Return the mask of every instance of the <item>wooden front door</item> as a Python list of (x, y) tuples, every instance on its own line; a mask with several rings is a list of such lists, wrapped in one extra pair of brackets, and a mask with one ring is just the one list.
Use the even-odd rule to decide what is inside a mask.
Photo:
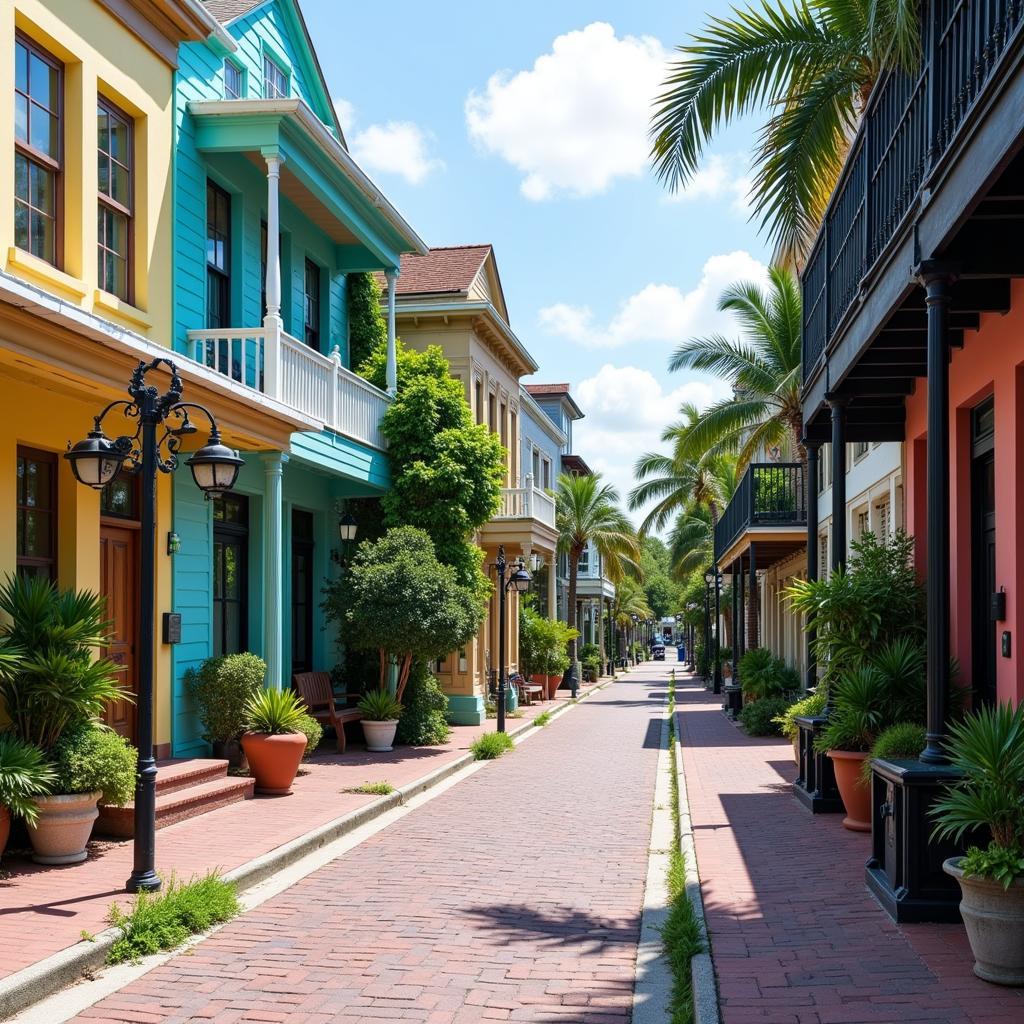
[[(102, 653), (118, 665), (120, 672), (119, 682), (123, 689), (138, 694), (137, 658), (138, 616), (138, 531), (129, 527), (104, 523), (101, 527), (100, 548), (102, 593), (106, 600), (106, 613), (112, 624), (112, 642)], [(135, 742), (135, 704), (120, 699), (107, 706), (105, 721), (114, 730), (131, 741)]]

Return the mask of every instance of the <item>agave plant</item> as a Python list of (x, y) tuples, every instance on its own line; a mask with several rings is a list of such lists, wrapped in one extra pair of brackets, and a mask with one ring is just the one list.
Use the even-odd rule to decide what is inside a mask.
[(369, 721), (392, 721), (398, 719), (402, 713), (403, 707), (387, 690), (379, 689), (373, 689), (364, 694), (357, 706), (365, 719)]
[(959, 840), (970, 831), (987, 828), (991, 831), (994, 846), (1024, 855), (1024, 704), (1013, 707), (1008, 703), (998, 707), (982, 707), (951, 726), (947, 747), (952, 766), (960, 770), (962, 777), (934, 804), (929, 813), (936, 820), (935, 837)]
[(248, 729), (253, 732), (269, 735), (292, 734), (303, 732), (303, 723), (307, 710), (305, 705), (294, 691), (282, 689), (263, 689), (250, 697), (245, 706), (245, 719)]
[(107, 658), (96, 658), (96, 651), (109, 642), (110, 623), (106, 619), (104, 598), (90, 591), (60, 590), (50, 581), (39, 577), (8, 577), (0, 590), (0, 608), (10, 620), (0, 631), (4, 651), (0, 661), (0, 697), (15, 734), (46, 751), (52, 748), (70, 723), (102, 717), (105, 707), (114, 700), (130, 700), (132, 696), (117, 684), (117, 666)]
[(34, 799), (50, 793), (56, 780), (56, 771), (47, 762), (40, 748), (19, 738), (11, 732), (0, 733), (0, 806), (6, 807), (14, 817), (24, 818), (30, 825), (35, 823), (38, 817), (38, 809)]

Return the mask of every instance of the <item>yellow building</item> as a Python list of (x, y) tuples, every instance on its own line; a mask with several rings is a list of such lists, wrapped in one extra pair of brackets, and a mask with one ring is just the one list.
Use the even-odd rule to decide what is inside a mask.
[[(125, 686), (134, 686), (138, 601), (138, 499), (130, 476), (99, 493), (77, 484), (61, 455), (68, 444), (83, 437), (106, 402), (121, 398), (138, 361), (164, 355), (172, 332), (172, 200), (174, 76), (179, 45), (223, 32), (198, 0), (1, 0), (0, 74), (13, 115), (0, 121), (0, 148), (14, 156), (0, 166), (0, 187), (10, 198), (0, 208), (0, 398), (5, 414), (0, 432), (0, 479), (7, 481), (0, 507), (0, 573), (42, 573), (64, 586), (105, 593), (116, 636), (109, 654), (123, 666)], [(228, 426), (251, 428), (250, 440), (281, 448), (297, 421), (279, 408), (236, 405)], [(169, 648), (156, 640), (156, 736), (158, 757), (170, 752)], [(216, 373), (194, 364), (184, 371), (186, 397), (221, 410), (230, 396)], [(158, 612), (171, 608), (172, 560), (161, 543), (156, 566)], [(162, 476), (158, 493), (158, 537), (171, 530), (171, 480)], [(134, 735), (134, 709), (125, 702), (110, 710), (110, 723), (127, 736)], [(109, 418), (107, 427), (133, 433), (134, 424)], [(228, 429), (228, 444), (241, 440)]]
[[(399, 276), (386, 279), (394, 305), (398, 332), (406, 346), (421, 350), (439, 344), (449, 362), (452, 376), (461, 380), (475, 419), (499, 436), (507, 452), (506, 477), (499, 513), (483, 527), (476, 539), (485, 552), (488, 568), (494, 564), (499, 545), (503, 545), (509, 562), (522, 555), (532, 567), (554, 564), (557, 537), (554, 500), (533, 477), (529, 467), (520, 467), (520, 378), (536, 372), (537, 364), (513, 332), (491, 245), (433, 248), (426, 256), (403, 255)], [(495, 594), (479, 634), (466, 649), (454, 653), (441, 663), (437, 675), (449, 699), (449, 718), (459, 724), (479, 724), (483, 719), (488, 683), (498, 674), (499, 626)], [(516, 669), (518, 652), (518, 596), (510, 593), (505, 624), (510, 671)], [(555, 572), (547, 573), (551, 586), (548, 608), (555, 608)]]

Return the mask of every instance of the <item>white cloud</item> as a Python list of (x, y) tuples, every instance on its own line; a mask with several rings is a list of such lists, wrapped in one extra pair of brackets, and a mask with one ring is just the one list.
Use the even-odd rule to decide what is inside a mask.
[(729, 286), (739, 281), (766, 282), (767, 268), (747, 252), (739, 250), (710, 257), (703, 266), (700, 279), (687, 293), (672, 284), (650, 283), (625, 300), (607, 324), (596, 324), (590, 307), (559, 303), (541, 309), (538, 314), (540, 325), (548, 332), (589, 348), (614, 348), (635, 343), (663, 342), (678, 343), (692, 336), (731, 331), (735, 328), (729, 316), (716, 309), (720, 294)]
[(430, 132), (409, 121), (392, 121), (380, 124), (372, 124), (356, 132), (357, 117), (354, 104), (342, 98), (334, 98), (334, 106), (353, 157), (364, 169), (398, 175), (413, 185), (421, 184), (433, 171), (443, 169), (444, 163), (433, 155), (434, 137)]
[[(616, 366), (606, 362), (597, 373), (574, 388), (574, 394), (586, 416), (574, 425), (574, 450), (618, 489), (624, 507), (630, 490), (634, 487), (633, 466), (640, 455), (649, 451), (667, 450), (660, 438), (665, 427), (679, 418), (679, 407), (682, 402), (692, 402), (700, 409), (729, 394), (728, 385), (716, 379), (700, 380), (692, 379), (668, 391), (663, 390), (662, 384), (651, 371), (634, 366)], [(632, 515), (639, 523), (642, 509)]]
[(711, 154), (704, 161), (684, 188), (672, 193), (666, 193), (666, 201), (672, 203), (685, 203), (697, 200), (728, 200), (735, 212), (750, 216), (749, 194), (752, 186), (748, 171), (749, 156), (742, 154)]
[(522, 172), (521, 192), (527, 198), (538, 202), (561, 193), (582, 197), (603, 193), (617, 177), (637, 177), (646, 170), (650, 145), (647, 133), (652, 101), (660, 90), (669, 54), (655, 37), (617, 36), (611, 24), (596, 22), (555, 38), (550, 52), (537, 58), (531, 70), (494, 73), (482, 93), (471, 92), (464, 105), (469, 135), (485, 150), (497, 154)]

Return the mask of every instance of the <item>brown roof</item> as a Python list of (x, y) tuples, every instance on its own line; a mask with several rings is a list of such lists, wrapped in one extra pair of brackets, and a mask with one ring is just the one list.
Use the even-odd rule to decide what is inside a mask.
[(567, 383), (557, 383), (555, 384), (526, 384), (524, 386), (528, 393), (532, 395), (555, 395), (568, 394), (571, 386)]
[(492, 248), (489, 244), (431, 248), (425, 256), (412, 253), (402, 254), (399, 275), (396, 287), (396, 294), (453, 294), (466, 293), (486, 260)]
[(574, 454), (563, 454), (561, 457), (561, 464), (564, 471), (571, 475), (584, 476), (589, 476), (593, 475), (592, 470), (582, 457)]
[(228, 23), (244, 15), (262, 4), (265, 0), (204, 0), (205, 5), (218, 21), (224, 24)]

